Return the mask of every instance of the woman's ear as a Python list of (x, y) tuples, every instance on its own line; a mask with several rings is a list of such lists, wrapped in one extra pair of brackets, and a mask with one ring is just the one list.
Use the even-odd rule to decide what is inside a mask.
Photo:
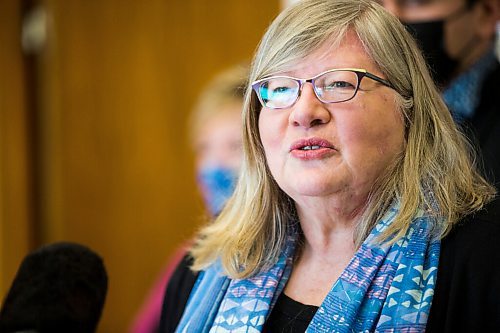
[(494, 39), (496, 32), (496, 27), (498, 22), (500, 22), (500, 0), (479, 0), (476, 5), (475, 9), (477, 17), (477, 30), (480, 37), (486, 39)]

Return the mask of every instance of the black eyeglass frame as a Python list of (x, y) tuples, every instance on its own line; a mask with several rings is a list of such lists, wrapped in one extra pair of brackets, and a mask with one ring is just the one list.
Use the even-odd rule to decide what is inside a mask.
[[(303, 79), (282, 75), (268, 77), (254, 81), (251, 85), (259, 100), (262, 106), (271, 109), (284, 109), (293, 106), (299, 98), (301, 94), (302, 86), (307, 82), (312, 84), (315, 95), (321, 102), (327, 104), (340, 103), (348, 101), (355, 97), (359, 89), (361, 81), (365, 76), (384, 85), (392, 89), (396, 89), (389, 81), (369, 72), (365, 69), (353, 68), (340, 68), (338, 69), (332, 69), (322, 72), (311, 78)], [(349, 71), (355, 73), (357, 76), (357, 85), (354, 94), (350, 98), (343, 100), (333, 102), (324, 100), (321, 98), (316, 90), (315, 80), (328, 73), (337, 71)], [(260, 89), (263, 83), (276, 78), (284, 78), (291, 79), (298, 83), (298, 91), (296, 99), (290, 105), (282, 107), (267, 107), (261, 96)]]

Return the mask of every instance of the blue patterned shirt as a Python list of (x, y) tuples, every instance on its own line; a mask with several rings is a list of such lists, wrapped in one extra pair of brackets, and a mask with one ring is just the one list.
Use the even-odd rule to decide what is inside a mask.
[(484, 55), (468, 70), (455, 79), (448, 88), (443, 91), (443, 98), (445, 102), (450, 109), (454, 118), (457, 122), (461, 122), (465, 119), (469, 119), (473, 117), (480, 101), (480, 96), (484, 80), (488, 73), (490, 73), (496, 65), (497, 61), (493, 49)]

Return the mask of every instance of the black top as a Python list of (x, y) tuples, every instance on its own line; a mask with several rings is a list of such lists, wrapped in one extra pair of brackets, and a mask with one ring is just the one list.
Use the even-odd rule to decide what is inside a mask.
[(181, 318), (187, 303), (188, 298), (197, 278), (197, 274), (190, 270), (189, 268), (193, 262), (192, 257), (186, 255), (181, 261), (172, 275), (168, 283), (165, 293), (160, 320), (160, 324), (158, 332), (163, 333), (170, 332), (174, 332)]
[(290, 298), (283, 292), (278, 298), (276, 303), (272, 310), (270, 315), (265, 324), (263, 332), (276, 333), (304, 333), (319, 307), (311, 305), (305, 305)]
[[(452, 231), (441, 241), (441, 249), (435, 293), (426, 330), (427, 333), (437, 332), (441, 333), (454, 332), (500, 332), (500, 201), (496, 200), (480, 212), (466, 218), (454, 227)], [(173, 332), (181, 317), (191, 289), (196, 278), (186, 265), (190, 260), (181, 262), (167, 288), (161, 320), (160, 332)], [(314, 315), (315, 307), (302, 304), (292, 300), (282, 292), (265, 325), (267, 332), (303, 332)], [(295, 315), (297, 316), (292, 329), (284, 325)]]

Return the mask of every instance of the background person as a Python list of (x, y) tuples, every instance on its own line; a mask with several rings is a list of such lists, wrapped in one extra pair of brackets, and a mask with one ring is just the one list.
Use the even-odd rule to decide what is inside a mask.
[(273, 332), (408, 331), (420, 332), (493, 331), (500, 329), (499, 268), (494, 263), (500, 260), (498, 216), (490, 216), (497, 205), (481, 210), (492, 198), (495, 191), (477, 172), (470, 157), (466, 140), (458, 130), (428, 72), (426, 64), (412, 38), (398, 20), (373, 1), (365, 0), (304, 0), (286, 10), (272, 23), (262, 40), (252, 65), (250, 80), (253, 90), (247, 90), (244, 108), (244, 156), (241, 176), (234, 194), (215, 222), (202, 229), (192, 253), (195, 258), (193, 268), (201, 271), (191, 293), (176, 332), (263, 331)]
[(426, 57), (433, 75), (442, 89), (443, 98), (457, 121), (462, 124), (471, 140), (479, 149), (482, 154), (486, 176), (494, 182), (499, 189), (500, 183), (500, 118), (498, 95), (500, 91), (500, 65), (495, 54), (496, 25), (500, 18), (500, 0), (438, 0), (424, 1), (402, 0), (381, 0), (384, 7), (400, 18), (413, 34)]
[[(221, 73), (212, 80), (202, 93), (190, 117), (188, 130), (194, 154), (196, 175), (199, 189), (202, 195), (207, 212), (207, 219), (211, 220), (218, 214), (233, 191), (241, 163), (242, 153), (241, 122), (241, 112), (248, 71), (245, 66), (236, 66)], [(184, 256), (191, 245), (191, 239), (175, 252), (161, 276), (157, 280), (137, 315), (129, 332), (138, 333), (150, 333), (157, 332), (160, 324), (160, 316), (165, 288), (177, 267), (185, 273), (182, 278), (193, 282), (196, 277), (187, 267), (191, 260)], [(175, 310), (166, 309), (169, 313)]]

